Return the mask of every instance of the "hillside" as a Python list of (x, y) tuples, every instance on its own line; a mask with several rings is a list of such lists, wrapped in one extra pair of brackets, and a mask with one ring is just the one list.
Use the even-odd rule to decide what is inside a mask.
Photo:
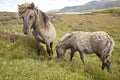
[[(116, 13), (115, 12), (113, 13), (104, 11), (102, 12), (91, 14), (81, 14), (83, 15), (77, 14), (68, 14), (70, 15), (60, 14), (56, 15), (52, 14), (51, 15), (50, 17), (53, 22), (56, 29), (57, 35), (57, 36), (54, 43), (53, 49), (54, 53), (53, 57), (51, 61), (49, 59), (43, 45), (42, 50), (42, 52), (44, 56), (44, 58), (41, 62), (38, 55), (37, 54), (36, 43), (32, 35), (32, 34), (25, 36), (22, 32), (23, 25), (21, 19), (16, 18), (16, 13), (12, 13), (4, 12), (0, 13), (0, 80), (119, 80), (120, 78), (120, 15), (112, 15)], [(69, 62), (70, 53), (69, 49), (66, 53), (64, 58), (59, 62), (56, 57), (57, 56), (56, 52), (56, 48), (55, 48), (57, 44), (65, 33), (73, 31), (79, 31), (77, 30), (86, 31), (104, 31), (108, 33), (115, 41), (115, 46), (110, 58), (111, 63), (112, 73), (111, 74), (106, 71), (108, 70), (102, 71), (101, 68), (101, 62), (98, 57), (94, 54), (87, 55), (86, 53), (84, 56), (86, 65), (83, 66), (79, 56), (79, 55), (78, 51), (73, 58), (73, 62)], [(57, 21), (53, 20), (55, 17)], [(18, 33), (13, 33), (12, 31), (16, 32)], [(62, 17), (62, 20), (58, 20), (61, 19)]]
[(60, 13), (69, 12), (84, 12), (96, 10), (103, 9), (116, 7), (120, 7), (120, 1), (118, 0), (102, 0), (98, 1), (92, 1), (80, 6), (69, 6), (59, 10)]

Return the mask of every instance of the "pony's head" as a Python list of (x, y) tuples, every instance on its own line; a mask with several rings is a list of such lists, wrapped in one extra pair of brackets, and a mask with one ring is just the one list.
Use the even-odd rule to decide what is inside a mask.
[(72, 37), (71, 33), (66, 33), (61, 39), (59, 43), (57, 44), (56, 49), (57, 56), (58, 60), (61, 60), (64, 55), (65, 55), (65, 51), (71, 47), (70, 42), (71, 44), (71, 35)]
[(64, 47), (63, 49), (62, 47), (59, 42), (56, 47), (57, 59), (60, 60), (61, 60), (65, 53)]
[[(23, 20), (23, 33), (25, 34), (29, 34), (31, 28), (35, 28), (34, 29), (39, 26), (46, 28), (50, 27), (48, 26), (47, 25), (47, 24), (49, 20), (45, 13), (35, 7), (34, 3), (23, 3), (25, 4), (18, 5), (18, 14)], [(34, 26), (35, 25), (37, 26)]]
[(36, 10), (34, 3), (23, 3), (25, 4), (18, 5), (18, 14), (23, 20), (23, 33), (25, 34), (29, 34), (30, 30), (34, 24), (35, 23), (36, 15), (35, 16), (36, 11), (35, 8)]

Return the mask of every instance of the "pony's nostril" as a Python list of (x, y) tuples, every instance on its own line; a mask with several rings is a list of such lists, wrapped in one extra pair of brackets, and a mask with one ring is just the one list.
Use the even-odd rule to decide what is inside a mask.
[(58, 58), (58, 61), (61, 61), (61, 58)]
[(25, 35), (27, 35), (27, 32), (24, 32)]

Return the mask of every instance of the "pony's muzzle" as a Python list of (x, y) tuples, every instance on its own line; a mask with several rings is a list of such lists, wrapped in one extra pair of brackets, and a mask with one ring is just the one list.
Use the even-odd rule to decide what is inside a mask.
[(57, 58), (58, 61), (61, 61), (61, 58)]
[(27, 35), (29, 34), (29, 30), (23, 30), (23, 32), (26, 36)]
[(62, 57), (57, 55), (57, 60), (60, 61), (62, 60)]
[(29, 33), (25, 32), (23, 33), (26, 35)]
[(23, 31), (24, 34), (27, 35), (28, 35), (28, 32), (27, 31)]

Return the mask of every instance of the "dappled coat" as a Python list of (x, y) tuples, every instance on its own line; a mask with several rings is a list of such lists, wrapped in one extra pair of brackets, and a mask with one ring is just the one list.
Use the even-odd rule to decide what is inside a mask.
[(107, 54), (110, 55), (114, 45), (114, 42), (112, 38), (106, 33), (102, 31), (94, 32), (83, 32), (79, 31), (81, 32), (72, 32), (73, 35), (74, 33), (73, 38), (74, 36), (73, 41), (75, 43), (71, 44), (75, 46), (74, 47), (77, 51), (77, 49), (84, 53), (90, 53), (95, 52), (101, 54), (102, 52), (103, 55), (107, 53), (107, 52), (104, 51), (109, 50), (111, 51)]
[(56, 47), (57, 57), (59, 59), (61, 59), (65, 53), (65, 52), (67, 49), (71, 49), (71, 54), (70, 61), (72, 61), (72, 57), (74, 56), (75, 51), (79, 51), (82, 62), (84, 63), (83, 54), (84, 53), (88, 54), (93, 53), (94, 53), (99, 57), (102, 62), (102, 68), (103, 70), (105, 66), (107, 67), (109, 72), (110, 72), (110, 62), (107, 58), (111, 55), (112, 51), (113, 51), (114, 43), (113, 39), (105, 32), (101, 31), (93, 32), (89, 32), (78, 31), (74, 32), (68, 33), (63, 36), (61, 40), (57, 45)]

